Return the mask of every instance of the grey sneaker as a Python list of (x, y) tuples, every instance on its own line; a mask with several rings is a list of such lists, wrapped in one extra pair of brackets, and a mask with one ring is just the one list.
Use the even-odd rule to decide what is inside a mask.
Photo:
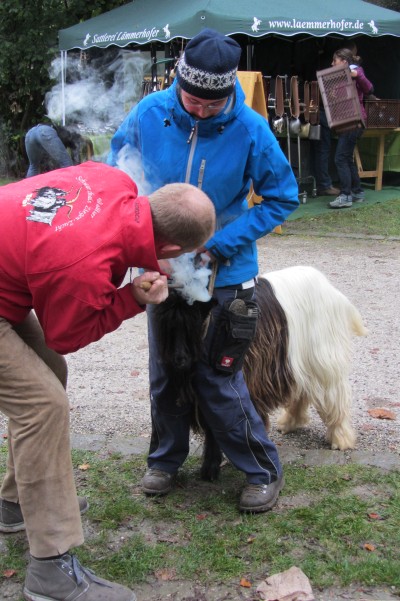
[(365, 192), (362, 190), (357, 192), (352, 192), (352, 201), (355, 202), (363, 202), (365, 199)]
[(351, 207), (352, 205), (352, 196), (350, 195), (340, 194), (335, 200), (330, 202), (329, 205), (332, 208), (338, 209), (342, 208)]
[(175, 474), (171, 474), (161, 470), (152, 468), (149, 468), (146, 472), (141, 482), (143, 490), (146, 494), (159, 495), (165, 495), (169, 493), (174, 483), (176, 476)]
[(273, 508), (277, 501), (280, 492), (284, 485), (284, 479), (282, 474), (277, 480), (268, 485), (266, 484), (248, 484), (243, 491), (240, 499), (239, 508), (242, 512), (253, 513), (258, 513), (267, 511)]
[[(25, 525), (22, 514), (20, 504), (0, 499), (0, 532), (5, 533), (14, 533), (20, 531), (25, 530)], [(88, 510), (89, 504), (86, 497), (78, 497), (80, 512), (82, 515)]]
[(108, 601), (136, 601), (136, 596), (132, 591), (125, 587), (100, 578), (94, 575), (92, 571), (81, 566), (76, 557), (68, 553), (59, 558), (50, 560), (38, 560), (32, 557), (27, 570), (23, 594), (26, 601)]

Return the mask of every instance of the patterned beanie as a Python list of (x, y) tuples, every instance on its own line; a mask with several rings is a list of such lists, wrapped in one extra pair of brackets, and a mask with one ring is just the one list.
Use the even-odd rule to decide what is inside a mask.
[(188, 93), (203, 99), (219, 99), (229, 96), (234, 90), (236, 79), (236, 74), (241, 53), (241, 47), (236, 41), (211, 29), (205, 29), (189, 41), (182, 56), (179, 61), (177, 71), (177, 79), (181, 88)]

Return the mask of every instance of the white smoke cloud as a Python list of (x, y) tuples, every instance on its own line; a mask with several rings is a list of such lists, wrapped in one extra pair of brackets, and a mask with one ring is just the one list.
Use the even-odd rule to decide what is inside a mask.
[[(145, 74), (149, 72), (151, 64), (149, 56), (139, 51), (115, 49), (103, 53), (99, 58), (87, 60), (84, 53), (79, 56), (67, 54), (66, 80), (64, 88), (65, 124), (77, 126), (83, 135), (92, 139), (95, 153), (93, 160), (106, 162), (110, 147), (110, 139), (130, 110), (141, 98)], [(48, 117), (56, 123), (62, 123), (63, 91), (61, 69), (61, 59), (57, 58), (51, 64), (50, 77), (58, 83), (45, 95), (45, 103)], [(147, 195), (152, 191), (145, 180), (139, 154), (129, 147), (121, 149), (117, 166), (131, 177), (138, 186), (140, 195)]]
[(140, 155), (138, 151), (127, 145), (122, 148), (118, 154), (116, 165), (118, 168), (128, 174), (138, 187), (138, 192), (140, 196), (148, 196), (153, 190), (145, 179)]
[[(211, 299), (210, 295), (207, 288), (212, 271), (208, 265), (197, 265), (194, 260), (196, 256), (196, 252), (191, 252), (169, 260), (171, 268), (171, 284), (177, 287), (180, 294), (190, 306), (196, 301), (206, 302)], [(207, 263), (209, 259), (206, 254), (201, 254), (202, 261)]]
[[(150, 62), (138, 51), (119, 49), (110, 61), (109, 55), (105, 52), (103, 57), (90, 61), (74, 56), (67, 56), (66, 82), (64, 86), (66, 125), (73, 123), (78, 124), (80, 129), (86, 133), (114, 133), (128, 112), (139, 100), (141, 96), (144, 74), (149, 70)], [(62, 117), (62, 105), (61, 59), (57, 58), (51, 64), (50, 77), (59, 82), (46, 94), (45, 103), (49, 118), (56, 122), (61, 123)]]

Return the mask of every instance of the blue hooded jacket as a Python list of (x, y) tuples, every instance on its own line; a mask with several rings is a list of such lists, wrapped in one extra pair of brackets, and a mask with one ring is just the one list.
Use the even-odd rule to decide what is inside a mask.
[[(218, 114), (207, 119), (197, 120), (184, 110), (179, 99), (179, 87), (176, 81), (167, 90), (153, 93), (143, 98), (130, 112), (113, 137), (108, 163), (116, 166), (119, 162), (119, 153), (123, 148), (123, 154), (140, 157), (146, 181), (153, 190), (168, 183), (185, 182), (201, 188), (214, 201), (217, 217), (217, 232), (204, 246), (220, 261), (215, 283), (216, 287), (240, 284), (253, 278), (258, 274), (258, 266), (256, 241), (284, 222), (287, 217), (299, 204), (297, 183), (290, 166), (265, 118), (246, 105), (243, 90), (237, 80), (234, 94), (229, 98), (226, 107)], [(252, 183), (256, 195), (262, 197), (262, 201), (249, 209), (247, 197)]]

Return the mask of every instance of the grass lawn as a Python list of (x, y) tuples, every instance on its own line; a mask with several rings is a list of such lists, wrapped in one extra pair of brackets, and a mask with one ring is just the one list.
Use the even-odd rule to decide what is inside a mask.
[(305, 235), (314, 233), (329, 234), (382, 236), (387, 237), (391, 236), (400, 237), (400, 188), (398, 198), (372, 204), (356, 203), (350, 208), (336, 210), (330, 209), (324, 213), (317, 215), (310, 214), (285, 223), (284, 230), (288, 233), (294, 232)]
[[(285, 469), (286, 483), (277, 508), (268, 514), (244, 515), (238, 513), (237, 505), (244, 477), (229, 465), (224, 465), (219, 482), (210, 484), (199, 480), (199, 458), (191, 457), (184, 465), (175, 490), (165, 498), (146, 498), (139, 487), (145, 464), (145, 457), (139, 456), (127, 459), (117, 455), (105, 458), (95, 453), (73, 451), (73, 455), (79, 494), (88, 496), (90, 508), (83, 520), (91, 525), (84, 545), (76, 550), (80, 560), (101, 575), (140, 589), (140, 583), (156, 575), (169, 579), (212, 584), (218, 582), (237, 587), (242, 577), (255, 586), (269, 575), (297, 566), (307, 575), (313, 587), (345, 586), (355, 583), (368, 586), (389, 586), (400, 592), (400, 551), (398, 541), (400, 525), (400, 473), (383, 473), (373, 468), (353, 465), (306, 468), (300, 464), (287, 465)], [(6, 548), (0, 556), (0, 575), (7, 570), (16, 570), (15, 577), (22, 582), (26, 563), (27, 544), (24, 533), (4, 537)], [(0, 456), (4, 470), (6, 453), (4, 444)]]

